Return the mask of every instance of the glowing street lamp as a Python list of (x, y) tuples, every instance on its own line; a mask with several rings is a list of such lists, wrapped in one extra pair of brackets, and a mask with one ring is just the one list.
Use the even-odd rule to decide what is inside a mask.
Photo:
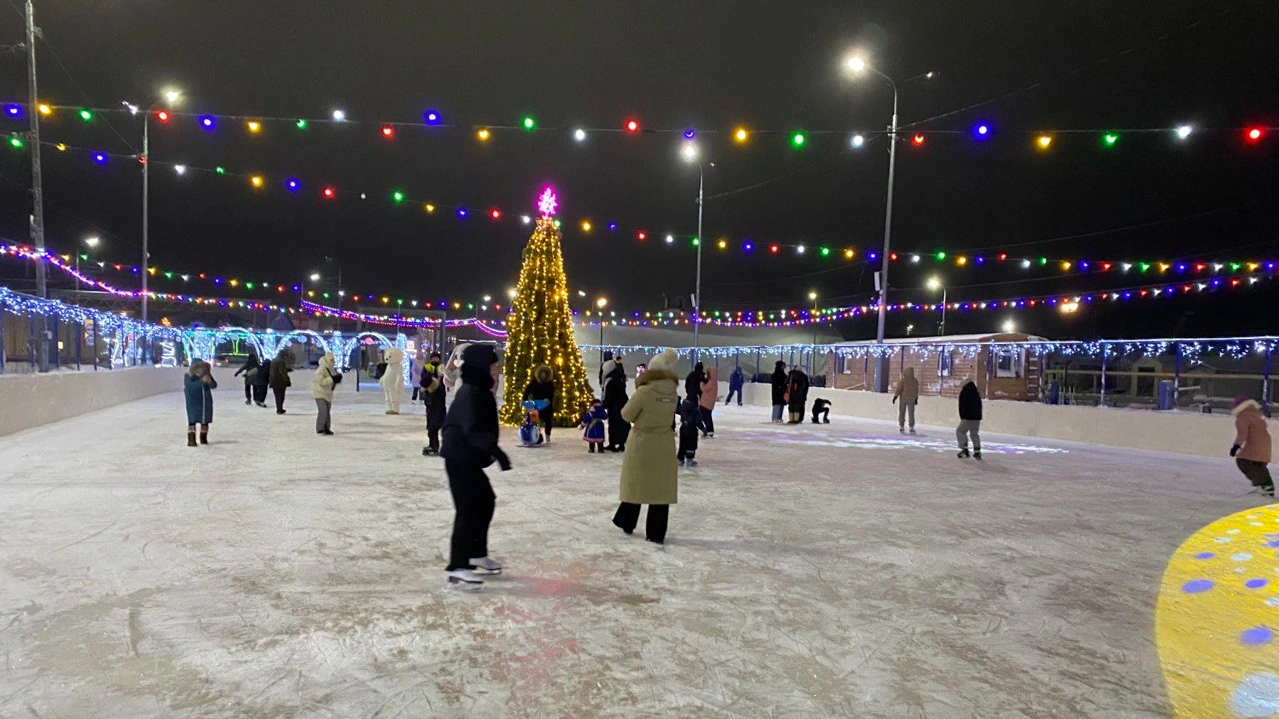
[[(141, 319), (144, 323), (148, 321), (148, 272), (144, 271), (150, 265), (149, 250), (149, 166), (149, 124), (152, 113), (161, 104), (157, 102), (153, 103), (142, 113), (137, 106), (127, 102), (122, 103), (134, 116), (141, 112), (143, 119), (143, 139), (141, 157), (141, 163), (143, 184), (142, 201), (142, 266), (144, 270), (141, 275)], [(163, 90), (162, 95), (169, 106), (178, 105), (183, 98), (182, 90), (171, 87)]]
[[(706, 164), (700, 160), (697, 146), (690, 141), (685, 144), (682, 153), (686, 162), (697, 163), (699, 170), (699, 187), (697, 200), (698, 210), (698, 219), (696, 241), (696, 268), (695, 289), (693, 297), (693, 355), (692, 360), (695, 365), (698, 359), (700, 315), (700, 309), (702, 298), (700, 289), (701, 281), (702, 253), (703, 221), (704, 193), (704, 181)], [(674, 242), (672, 236), (667, 235), (667, 244)], [(715, 163), (708, 163), (713, 168)], [(743, 129), (738, 132), (743, 133)]]
[(944, 330), (946, 317), (947, 301), (947, 290), (938, 276), (932, 276), (926, 283), (927, 288), (935, 292), (940, 289), (942, 293), (941, 319), (939, 324), (938, 335), (944, 335)]
[[(879, 273), (880, 285), (878, 301), (878, 315), (876, 340), (880, 345), (884, 342), (889, 283), (889, 258), (891, 254), (891, 228), (894, 186), (895, 182), (895, 160), (897, 141), (899, 84), (890, 77), (869, 64), (863, 55), (859, 53), (851, 55), (846, 61), (846, 68), (858, 77), (868, 72), (876, 74), (893, 88), (893, 109), (889, 133), (890, 148), (885, 217), (883, 259)], [(875, 391), (887, 393), (890, 358), (886, 352), (877, 357)], [(900, 85), (919, 79), (931, 79), (937, 75), (931, 71), (905, 79)], [(916, 144), (921, 144), (922, 136), (916, 136)]]

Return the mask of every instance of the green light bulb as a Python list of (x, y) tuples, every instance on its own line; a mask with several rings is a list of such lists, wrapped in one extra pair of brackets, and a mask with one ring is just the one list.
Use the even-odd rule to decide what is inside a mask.
[(536, 126), (536, 122), (532, 116), (525, 116), (522, 121), (523, 129), (529, 130), (533, 130)]
[(24, 147), (24, 143), (22, 139), (16, 136), (12, 136), (9, 140), (9, 144), (16, 149), (20, 149)]
[(295, 124), (297, 129), (302, 130), (307, 129), (308, 125), (307, 121), (303, 119), (298, 119)]
[(792, 137), (792, 144), (796, 147), (800, 147), (804, 145), (806, 139), (803, 133), (796, 132)]
[(821, 254), (824, 258), (825, 257), (830, 255), (830, 248), (828, 247), (822, 247), (821, 250)]
[(83, 109), (78, 112), (79, 116), (83, 121), (88, 122), (93, 119), (93, 113), (87, 109)]
[(1108, 147), (1114, 146), (1117, 142), (1119, 138), (1118, 134), (1108, 133), (1103, 136), (1103, 140), (1104, 144)]
[(946, 258), (946, 253), (944, 252), (937, 252), (935, 256), (938, 261), (944, 261)]
[(398, 190), (393, 193), (392, 197), (393, 201), (397, 203), (401, 203), (405, 201), (405, 196), (403, 192)]
[(1047, 264), (1047, 258), (1045, 257), (1041, 257), (1039, 262), (1041, 266)]
[(216, 174), (221, 175), (225, 175), (226, 171), (224, 167), (220, 166), (217, 166), (215, 170)]

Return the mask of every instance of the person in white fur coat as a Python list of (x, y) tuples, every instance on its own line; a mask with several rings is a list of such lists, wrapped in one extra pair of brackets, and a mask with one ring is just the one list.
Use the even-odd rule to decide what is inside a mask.
[(386, 415), (399, 415), (404, 383), (403, 371), (404, 355), (402, 351), (395, 347), (391, 347), (385, 354), (386, 368), (380, 380), (380, 384), (383, 388), (387, 407)]

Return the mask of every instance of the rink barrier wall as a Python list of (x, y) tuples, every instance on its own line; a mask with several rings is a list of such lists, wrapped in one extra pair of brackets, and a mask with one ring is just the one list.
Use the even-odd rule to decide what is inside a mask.
[[(1124, 448), (1212, 457), (1226, 457), (1235, 435), (1233, 419), (1229, 414), (1206, 414), (1178, 411), (1159, 411), (1068, 405), (1048, 405), (1044, 403), (984, 399), (981, 432), (1046, 438)], [(891, 402), (891, 394), (813, 387), (809, 392), (809, 411), (814, 398), (830, 400), (832, 414), (896, 422), (898, 409)], [(921, 426), (952, 428), (958, 424), (957, 399), (922, 395), (916, 408), (916, 422)], [(771, 386), (760, 383), (748, 383), (743, 392), (744, 404), (760, 407), (764, 418), (771, 403)], [(727, 396), (727, 383), (720, 382), (720, 404)]]
[[(136, 367), (103, 371), (57, 372), (42, 374), (0, 375), (0, 437), (9, 434), (167, 392), (182, 391), (182, 377), (187, 369), (179, 367)], [(175, 417), (179, 423), (184, 422), (184, 406), (179, 398), (174, 405)]]

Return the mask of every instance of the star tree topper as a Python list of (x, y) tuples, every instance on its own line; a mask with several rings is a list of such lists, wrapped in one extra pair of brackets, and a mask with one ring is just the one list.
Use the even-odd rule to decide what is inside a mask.
[(539, 210), (543, 216), (550, 217), (556, 213), (557, 205), (557, 199), (552, 187), (546, 187), (540, 197), (538, 203)]

